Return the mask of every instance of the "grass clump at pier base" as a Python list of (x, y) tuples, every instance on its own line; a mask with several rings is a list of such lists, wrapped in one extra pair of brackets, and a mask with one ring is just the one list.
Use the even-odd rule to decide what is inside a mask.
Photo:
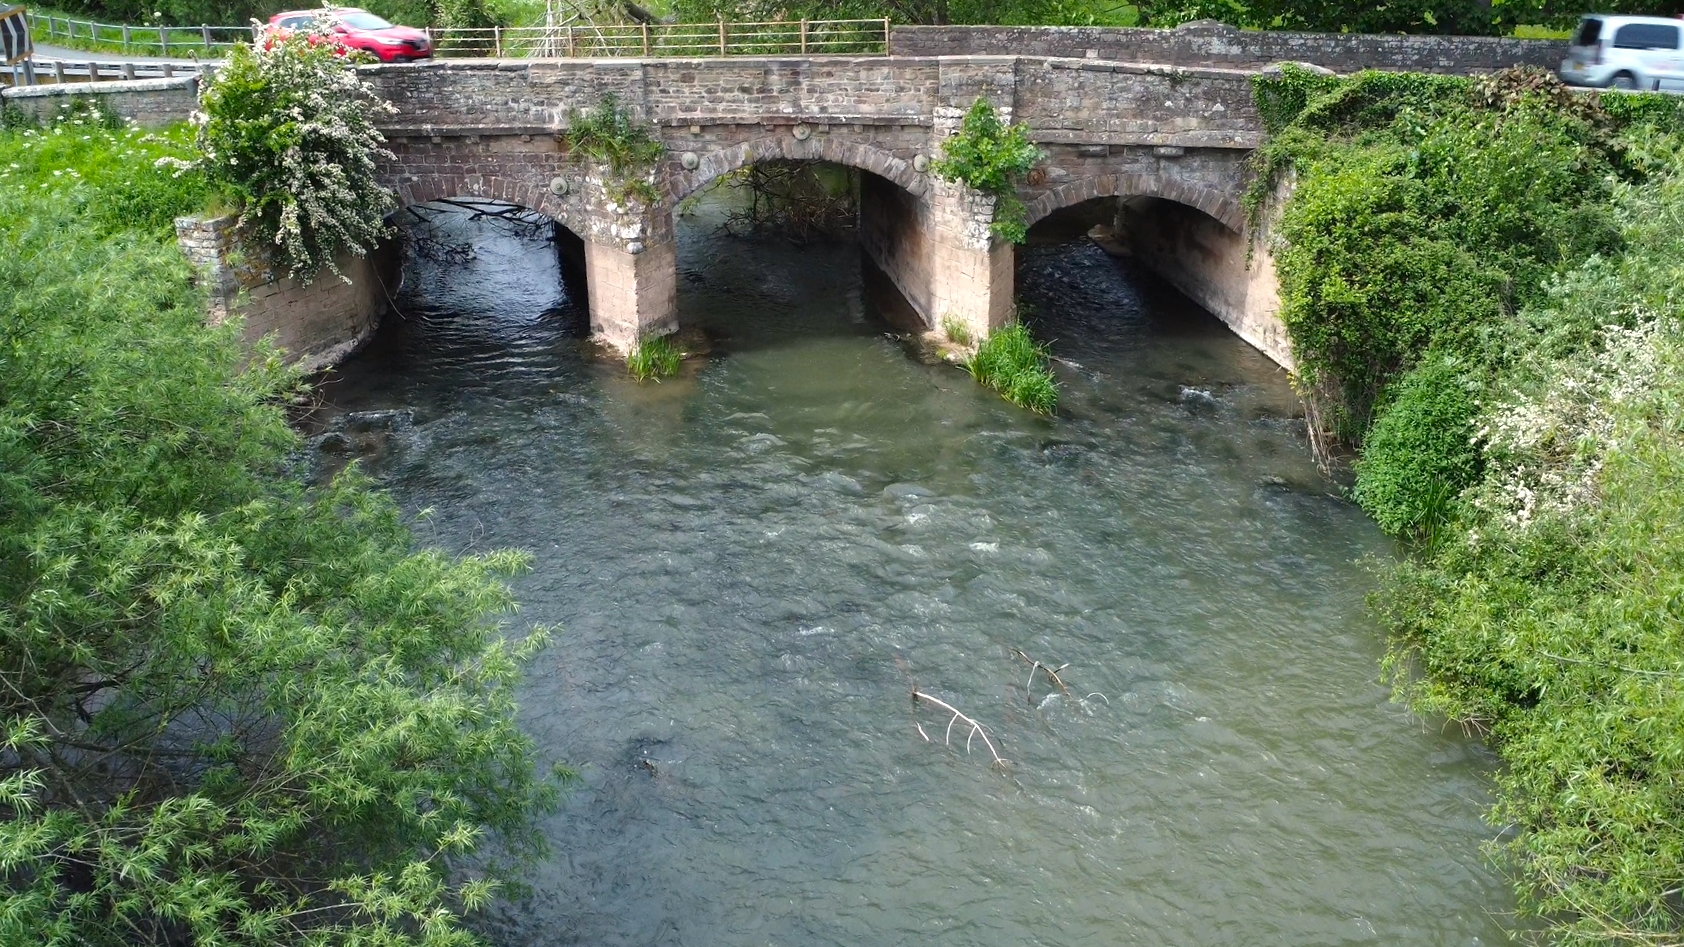
[(1056, 410), (1058, 398), (1056, 384), (1050, 369), (1047, 348), (1032, 337), (1027, 327), (1022, 322), (1013, 322), (997, 330), (982, 341), (974, 355), (965, 363), (965, 367), (978, 382), (997, 391), (1010, 402), (1038, 414), (1050, 415)]
[(632, 376), (639, 381), (656, 380), (674, 376), (678, 373), (683, 356), (681, 349), (671, 337), (661, 336), (643, 340), (634, 347), (627, 357), (627, 365)]

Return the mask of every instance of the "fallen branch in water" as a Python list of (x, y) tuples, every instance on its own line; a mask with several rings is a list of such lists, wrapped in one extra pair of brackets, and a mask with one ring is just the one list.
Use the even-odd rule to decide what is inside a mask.
[(1058, 674), (1070, 666), (1068, 662), (1055, 668), (1031, 658), (1023, 650), (1014, 648), (1011, 653), (1031, 665), (1030, 675), (1026, 683), (1026, 699), (1032, 706), (1034, 702), (1031, 689), (1037, 670), (1043, 671), (1051, 682), (1067, 697), (1071, 696), (1070, 691)]
[[(951, 714), (944, 736), (944, 745), (951, 746), (951, 734), (956, 723), (963, 722), (968, 728), (965, 747), (968, 754), (971, 749), (973, 738), (980, 736), (992, 756), (993, 764), (1005, 768), (1009, 762), (1001, 756), (981, 725), (974, 719), (964, 714), (946, 702), (922, 692), (915, 687), (912, 692), (914, 707), (920, 699), (930, 702)], [(928, 742), (934, 742), (915, 719), (915, 726), (920, 734)]]

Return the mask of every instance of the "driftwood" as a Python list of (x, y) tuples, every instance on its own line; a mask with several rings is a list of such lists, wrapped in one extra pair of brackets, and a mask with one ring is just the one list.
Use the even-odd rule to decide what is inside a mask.
[[(921, 700), (931, 703), (951, 714), (944, 735), (944, 745), (951, 746), (952, 731), (955, 725), (962, 722), (966, 727), (965, 747), (968, 754), (971, 751), (973, 740), (979, 736), (990, 753), (993, 764), (1003, 768), (1008, 765), (1008, 761), (1002, 757), (982, 726), (974, 719), (966, 715), (951, 705), (914, 687), (912, 695), (914, 707)], [(934, 742), (924, 730), (921, 724), (915, 721), (915, 726), (922, 737), (928, 742)]]

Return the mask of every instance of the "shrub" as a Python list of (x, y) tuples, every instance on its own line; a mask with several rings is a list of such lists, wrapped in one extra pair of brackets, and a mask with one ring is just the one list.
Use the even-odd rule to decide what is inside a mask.
[(1448, 354), (1431, 352), (1394, 387), (1393, 399), (1370, 430), (1356, 468), (1357, 479), (1352, 496), (1389, 535), (1410, 537), (1429, 546), (1444, 530), (1453, 517), (1452, 504), (1479, 472), (1479, 455), (1473, 443), (1473, 419), (1477, 411), (1475, 399), (1484, 381), (1468, 377), (1466, 362)]
[(639, 381), (654, 380), (658, 381), (662, 378), (675, 376), (679, 370), (683, 356), (679, 347), (670, 337), (660, 336), (641, 340), (627, 356), (628, 368), (633, 377)]
[(979, 97), (963, 117), (959, 130), (942, 142), (942, 157), (932, 162), (931, 167), (935, 174), (945, 180), (962, 183), (995, 198), (994, 217), (990, 230), (999, 238), (1014, 243), (1022, 243), (1027, 237), (1026, 209), (1015, 193), (1016, 180), (1044, 156), (1028, 139), (1026, 127), (1018, 124), (1008, 125), (1000, 121), (996, 112), (986, 99)]
[(1453, 378), (1475, 374), (1443, 357), (1452, 341), (1464, 351), (1486, 351), (1490, 376), (1471, 424), (1478, 468), (1429, 545), (1391, 571), (1375, 605), (1392, 638), (1385, 667), (1399, 694), (1421, 713), (1448, 717), (1489, 735), (1506, 765), (1497, 774), (1492, 823), (1508, 827), (1495, 850), (1509, 860), (1522, 913), (1542, 917), (1540, 937), (1561, 945), (1677, 943), (1684, 932), (1684, 793), (1684, 702), (1679, 701), (1684, 634), (1684, 483), (1684, 303), (1679, 265), (1684, 254), (1684, 138), (1629, 122), (1618, 144), (1652, 173), (1612, 187), (1611, 203), (1624, 227), (1619, 252), (1590, 257), (1547, 283), (1503, 331), (1485, 339), (1443, 339), (1398, 387), (1396, 399), (1377, 422), (1360, 462), (1377, 498), (1422, 496), (1419, 484), (1379, 490), (1402, 478), (1406, 452), (1418, 449), (1429, 466), (1454, 457), (1454, 422), (1464, 411)]
[(1617, 251), (1619, 234), (1606, 198), (1622, 159), (1591, 108), (1565, 111), (1554, 106), (1561, 90), (1529, 73), (1513, 73), (1479, 81), (1400, 75), (1362, 74), (1311, 100), (1265, 150), (1265, 168), (1250, 196), (1254, 211), (1271, 181), (1288, 164), (1296, 170), (1296, 187), (1277, 231), (1285, 245), (1275, 257), (1283, 296), (1282, 310), (1308, 390), (1337, 392), (1338, 403), (1325, 407), (1342, 439), (1360, 445), (1392, 380), (1408, 370), (1435, 339), (1450, 333), (1481, 349), (1480, 338), (1501, 333), (1504, 320), (1539, 295), (1548, 276), (1594, 255)]
[(984, 339), (965, 367), (978, 382), (997, 391), (1009, 401), (1038, 414), (1053, 414), (1057, 405), (1056, 383), (1049, 368), (1047, 348), (1034, 340), (1027, 327), (1020, 322), (1013, 322), (997, 330)]
[(242, 203), (241, 222), (261, 243), (272, 246), (293, 277), (308, 280), (324, 267), (338, 274), (334, 258), (340, 252), (365, 254), (390, 232), (384, 218), (396, 207), (393, 195), (376, 181), (376, 160), (390, 155), (372, 121), (376, 113), (393, 110), (335, 53), (333, 45), (310, 33), (297, 33), (265, 42), (261, 47), (236, 46), (204, 91), (199, 162), (212, 179), (224, 183)]

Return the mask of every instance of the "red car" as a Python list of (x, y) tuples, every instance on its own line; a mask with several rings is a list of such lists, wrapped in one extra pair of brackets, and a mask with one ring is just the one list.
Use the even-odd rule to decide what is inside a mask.
[(433, 49), (427, 34), (414, 28), (394, 25), (380, 17), (359, 8), (322, 8), (278, 13), (269, 19), (269, 31), (283, 33), (320, 28), (325, 31), (335, 44), (344, 48), (366, 51), (384, 62), (405, 62), (432, 57)]

